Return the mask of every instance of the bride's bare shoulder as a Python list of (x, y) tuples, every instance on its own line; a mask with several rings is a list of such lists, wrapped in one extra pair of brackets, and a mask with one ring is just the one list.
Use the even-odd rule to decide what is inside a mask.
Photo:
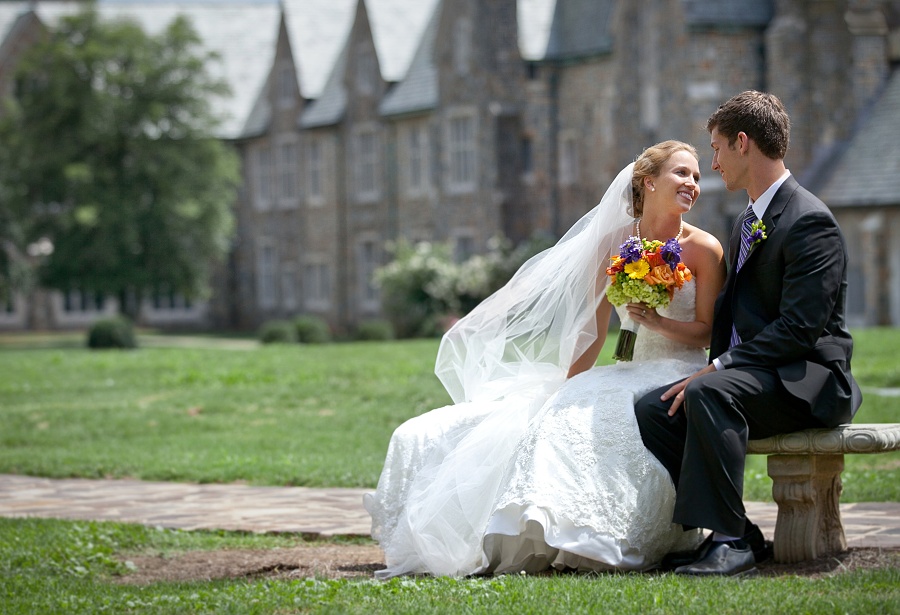
[(700, 253), (706, 253), (714, 257), (723, 255), (724, 251), (722, 245), (716, 237), (710, 233), (696, 226), (685, 224), (684, 229), (683, 237), (680, 243), (684, 250), (688, 250)]

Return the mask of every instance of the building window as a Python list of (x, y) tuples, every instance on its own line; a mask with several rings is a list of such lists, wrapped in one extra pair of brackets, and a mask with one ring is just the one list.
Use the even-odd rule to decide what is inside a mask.
[(63, 310), (68, 313), (87, 312), (102, 312), (105, 307), (105, 296), (100, 293), (92, 292), (79, 289), (66, 291), (63, 295)]
[(260, 307), (264, 309), (270, 309), (276, 306), (276, 251), (274, 245), (270, 242), (264, 241), (260, 248), (257, 272), (258, 276), (258, 299)]
[(298, 304), (298, 295), (296, 273), (293, 263), (287, 263), (282, 266), (281, 273), (281, 293), (282, 307), (287, 311), (292, 311), (296, 309)]
[(295, 72), (293, 66), (289, 63), (282, 63), (278, 70), (276, 80), (276, 97), (279, 108), (289, 108), (293, 106), (295, 101)]
[(562, 138), (560, 142), (559, 163), (560, 185), (571, 185), (577, 183), (579, 178), (579, 167), (578, 140), (573, 136), (567, 136)]
[(155, 290), (151, 298), (151, 302), (153, 306), (154, 310), (187, 310), (193, 307), (192, 302), (181, 294), (172, 290), (167, 287), (160, 287)]
[(453, 55), (453, 62), (456, 73), (462, 75), (468, 74), (470, 67), (470, 52), (472, 45), (472, 29), (471, 24), (468, 18), (462, 17), (456, 20), (454, 28)]
[(326, 262), (310, 262), (305, 265), (304, 272), (304, 304), (306, 309), (313, 310), (326, 310), (330, 308), (331, 300), (331, 287), (330, 268)]
[(370, 95), (374, 93), (375, 87), (374, 82), (376, 67), (374, 52), (366, 43), (360, 43), (356, 49), (356, 82), (357, 90), (363, 94)]
[(377, 242), (373, 240), (364, 240), (359, 242), (357, 253), (358, 290), (360, 302), (360, 310), (364, 312), (377, 312), (379, 308), (379, 298), (374, 279), (374, 274), (379, 262)]
[(421, 125), (409, 126), (405, 141), (406, 149), (406, 188), (408, 194), (417, 195), (426, 191), (428, 184), (427, 178), (428, 158), (427, 154), (428, 150), (427, 134), (426, 127)]
[(454, 260), (458, 263), (463, 263), (475, 254), (475, 245), (474, 238), (471, 233), (467, 232), (456, 234), (454, 245)]
[(309, 143), (307, 153), (308, 162), (307, 193), (310, 205), (320, 205), (324, 203), (324, 165), (323, 146), (319, 139), (313, 138)]
[(274, 173), (274, 167), (272, 157), (272, 151), (270, 147), (264, 146), (257, 150), (256, 155), (256, 201), (257, 209), (266, 209), (270, 206), (273, 195)]
[(533, 170), (533, 151), (532, 140), (527, 137), (523, 137), (520, 142), (522, 173), (525, 174), (530, 174)]
[(448, 153), (449, 157), (449, 187), (455, 191), (467, 191), (475, 189), (476, 150), (475, 131), (475, 118), (470, 115), (464, 116), (450, 117), (449, 124)]
[(357, 193), (358, 200), (363, 201), (377, 200), (378, 194), (377, 174), (378, 166), (377, 136), (374, 130), (364, 130), (357, 133), (356, 144), (356, 159), (355, 169)]
[(280, 144), (278, 151), (278, 167), (280, 196), (283, 201), (288, 201), (287, 205), (289, 206), (296, 203), (297, 195), (297, 148), (296, 143), (290, 142)]

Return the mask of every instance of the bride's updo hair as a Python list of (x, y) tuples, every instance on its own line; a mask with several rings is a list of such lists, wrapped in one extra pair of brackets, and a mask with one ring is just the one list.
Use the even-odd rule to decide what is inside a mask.
[(644, 194), (645, 190), (644, 179), (648, 177), (658, 177), (662, 167), (672, 155), (679, 151), (687, 151), (699, 161), (699, 156), (695, 147), (690, 144), (675, 140), (668, 140), (649, 147), (635, 160), (632, 181), (632, 216), (639, 219), (643, 214)]

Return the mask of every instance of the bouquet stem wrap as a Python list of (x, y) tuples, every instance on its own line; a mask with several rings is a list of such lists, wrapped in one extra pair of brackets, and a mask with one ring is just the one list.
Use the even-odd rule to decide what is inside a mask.
[(629, 318), (627, 318), (622, 321), (616, 347), (612, 359), (619, 361), (633, 361), (633, 356), (635, 343), (640, 324)]

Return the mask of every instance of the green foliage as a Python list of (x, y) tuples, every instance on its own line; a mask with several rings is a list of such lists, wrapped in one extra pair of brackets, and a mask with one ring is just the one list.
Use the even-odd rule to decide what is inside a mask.
[(395, 259), (376, 272), (376, 280), (381, 290), (383, 312), (395, 327), (398, 337), (432, 337), (443, 333), (449, 320), (467, 313), (483, 300), (506, 283), (517, 269), (529, 258), (553, 243), (548, 238), (536, 237), (513, 248), (508, 240), (497, 238), (490, 240), (487, 254), (473, 256), (458, 265), (453, 261), (451, 244), (421, 242), (415, 245), (400, 241), (389, 246)]
[(312, 344), (318, 344), (330, 342), (332, 338), (330, 327), (324, 319), (318, 317), (307, 315), (303, 315), (294, 319), (294, 326), (296, 330), (297, 341), (301, 343)]
[(394, 327), (392, 323), (385, 320), (374, 319), (360, 322), (357, 326), (354, 332), (354, 339), (358, 341), (385, 341), (395, 339)]
[(265, 322), (260, 328), (258, 335), (259, 341), (264, 344), (279, 343), (292, 343), (297, 341), (297, 330), (292, 322), (284, 320), (273, 320)]
[(436, 316), (458, 310), (452, 288), (456, 273), (449, 245), (421, 242), (413, 246), (403, 240), (390, 246), (395, 260), (376, 271), (376, 279), (381, 291), (382, 311), (392, 324), (398, 337), (402, 338), (424, 336), (427, 323)]
[[(164, 287), (194, 298), (206, 294), (212, 263), (226, 254), (233, 228), (231, 209), (239, 176), (237, 155), (215, 135), (219, 120), (210, 112), (209, 98), (226, 93), (225, 84), (210, 77), (206, 65), (214, 58), (202, 49), (200, 40), (185, 18), (177, 18), (163, 32), (150, 37), (131, 21), (102, 22), (88, 3), (86, 11), (60, 20), (58, 26), (25, 53), (16, 71), (14, 92), (0, 126), (0, 223), (8, 254), (28, 254), (28, 247), (45, 241), (53, 250), (29, 261), (38, 271), (42, 284), (57, 288), (76, 287), (115, 296), (140, 298)], [(125, 301), (121, 308), (129, 314), (137, 302)]]
[(133, 324), (129, 319), (121, 316), (95, 321), (88, 331), (87, 346), (93, 349), (107, 349), (111, 348), (124, 349), (136, 348), (137, 344)]

